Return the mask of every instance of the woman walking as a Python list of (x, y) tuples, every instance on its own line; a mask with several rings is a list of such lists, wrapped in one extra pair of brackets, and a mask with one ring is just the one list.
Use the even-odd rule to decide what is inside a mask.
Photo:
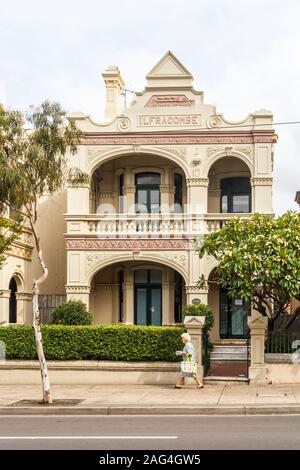
[(195, 362), (195, 353), (193, 344), (192, 344), (190, 335), (187, 333), (183, 333), (181, 336), (181, 340), (184, 346), (182, 351), (176, 351), (176, 355), (181, 356), (182, 358), (181, 365), (180, 378), (174, 388), (182, 388), (185, 383), (185, 377), (193, 377), (197, 385), (197, 388), (203, 388), (203, 384), (197, 374), (197, 365)]

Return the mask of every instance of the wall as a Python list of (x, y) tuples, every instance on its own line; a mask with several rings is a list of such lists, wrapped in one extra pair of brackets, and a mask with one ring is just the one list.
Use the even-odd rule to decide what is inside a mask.
[[(37, 228), (40, 238), (44, 256), (49, 272), (46, 282), (41, 285), (40, 290), (41, 294), (61, 294), (65, 293), (67, 262), (67, 256), (66, 252), (64, 235), (66, 232), (66, 223), (63, 215), (67, 212), (67, 207), (66, 190), (49, 198), (45, 198), (41, 200), (38, 206), (38, 219)], [(33, 258), (33, 272), (35, 277), (39, 275), (41, 271), (37, 256), (35, 251)]]

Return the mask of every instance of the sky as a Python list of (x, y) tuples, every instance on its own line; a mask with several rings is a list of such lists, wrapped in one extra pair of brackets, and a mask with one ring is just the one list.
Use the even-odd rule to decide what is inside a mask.
[[(111, 63), (118, 65), (128, 88), (137, 91), (144, 89), (146, 73), (170, 49), (195, 77), (194, 87), (205, 92), (205, 102), (213, 105), (228, 119), (239, 120), (258, 109), (264, 108), (273, 111), (275, 122), (300, 121), (300, 0), (114, 0), (110, 2), (102, 0), (53, 0), (49, 1), (33, 0), (0, 0), (0, 100), (6, 107), (24, 110), (47, 99), (58, 101), (68, 111), (80, 110), (89, 114), (96, 120), (100, 120), (104, 113), (105, 89), (101, 74)], [(289, 210), (297, 210), (297, 205), (294, 201), (296, 191), (300, 189), (300, 124), (275, 126), (279, 139), (275, 149), (274, 186), (274, 209), (277, 215)]]

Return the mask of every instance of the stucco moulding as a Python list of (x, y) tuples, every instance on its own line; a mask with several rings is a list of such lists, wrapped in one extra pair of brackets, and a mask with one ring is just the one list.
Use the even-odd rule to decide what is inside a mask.
[(139, 249), (154, 250), (188, 250), (190, 247), (190, 240), (184, 239), (143, 239), (139, 240), (129, 239), (115, 239), (111, 240), (89, 239), (66, 239), (66, 245), (67, 249), (72, 250), (135, 250)]
[(117, 133), (83, 133), (81, 139), (81, 145), (160, 145), (175, 145), (180, 144), (184, 145), (203, 144), (242, 144), (265, 143), (273, 143), (274, 130), (256, 131), (213, 131), (192, 131), (171, 133), (157, 132), (141, 132), (121, 134)]
[(182, 94), (165, 94), (163, 95), (152, 95), (145, 105), (145, 107), (151, 107), (149, 108), (156, 107), (189, 107), (193, 105), (194, 101), (187, 98), (187, 96)]

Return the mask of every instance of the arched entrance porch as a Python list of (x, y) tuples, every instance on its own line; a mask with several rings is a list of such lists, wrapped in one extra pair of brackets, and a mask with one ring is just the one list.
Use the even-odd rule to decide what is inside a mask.
[(182, 310), (186, 303), (185, 284), (184, 280), (179, 272), (167, 266), (157, 263), (141, 261), (125, 261), (121, 263), (115, 263), (105, 267), (96, 273), (92, 278), (89, 307), (93, 317), (93, 323), (100, 324), (120, 323), (146, 325), (168, 325), (182, 322)]

